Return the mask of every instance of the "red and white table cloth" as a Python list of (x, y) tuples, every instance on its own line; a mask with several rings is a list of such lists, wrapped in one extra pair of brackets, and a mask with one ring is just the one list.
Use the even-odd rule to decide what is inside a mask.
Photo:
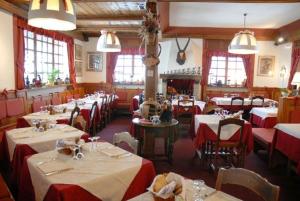
[[(96, 150), (90, 151), (91, 142), (87, 144), (83, 148), (84, 158), (80, 160), (73, 160), (71, 156), (60, 154), (56, 151), (52, 151), (34, 155), (26, 159), (27, 163), (24, 163), (22, 170), (20, 185), (21, 187), (19, 193), (21, 200), (32, 201), (51, 201), (58, 201), (62, 200), (67, 201), (87, 200), (91, 201), (108, 200), (114, 201), (127, 200), (140, 194), (145, 192), (147, 187), (149, 187), (155, 175), (155, 171), (152, 162), (135, 155), (130, 155), (125, 151), (106, 142), (98, 142)], [(107, 153), (119, 153), (123, 151), (124, 155), (114, 156)], [(52, 170), (60, 172), (46, 176), (47, 172), (52, 172)], [(55, 160), (48, 160), (55, 157)], [(44, 163), (40, 162), (47, 161)]]
[(277, 118), (278, 108), (270, 107), (255, 107), (251, 109), (250, 114), (250, 122), (255, 125), (261, 128), (273, 128), (277, 123)]
[(299, 174), (300, 176), (300, 124), (292, 124), (280, 123), (275, 126), (276, 130), (275, 134), (273, 147), (277, 150), (278, 150), (285, 155), (288, 159), (297, 163), (297, 174)]
[[(221, 117), (217, 115), (195, 115), (195, 128), (194, 145), (197, 149), (201, 149), (202, 146), (207, 140), (212, 141), (217, 141), (217, 131), (219, 123), (221, 119)], [(239, 139), (239, 127), (235, 125), (231, 125), (223, 127), (225, 128), (221, 130), (221, 140), (232, 141), (238, 141)], [(246, 121), (244, 126), (243, 133), (243, 140), (246, 145), (247, 145), (247, 152), (250, 153), (253, 149), (253, 140), (252, 127), (250, 123)]]

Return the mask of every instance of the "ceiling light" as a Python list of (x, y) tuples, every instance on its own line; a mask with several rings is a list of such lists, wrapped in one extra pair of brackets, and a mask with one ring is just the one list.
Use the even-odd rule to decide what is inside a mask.
[(279, 37), (277, 40), (278, 43), (281, 43), (285, 41), (286, 40), (282, 37)]
[[(230, 53), (237, 54), (254, 54), (258, 52), (257, 44), (256, 39), (254, 36), (254, 33), (248, 30), (245, 30), (244, 31), (240, 31), (240, 32), (235, 34), (235, 36), (232, 40), (228, 48), (228, 52)], [(245, 12), (244, 17), (244, 29), (245, 29), (246, 25), (246, 18), (247, 14)]]
[(121, 45), (119, 39), (116, 35), (115, 33), (109, 31), (103, 30), (101, 31), (101, 35), (98, 40), (97, 47), (97, 51), (104, 52), (120, 52), (121, 50)]
[(72, 30), (76, 29), (76, 17), (74, 7), (72, 0), (32, 0), (29, 8), (28, 19), (28, 24), (35, 27), (51, 30), (58, 30), (65, 31)]

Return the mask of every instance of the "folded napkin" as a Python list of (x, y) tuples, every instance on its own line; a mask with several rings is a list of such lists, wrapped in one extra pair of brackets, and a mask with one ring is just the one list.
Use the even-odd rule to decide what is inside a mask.
[(70, 165), (67, 164), (56, 160), (51, 160), (53, 161), (46, 162), (39, 165), (38, 166), (38, 167), (42, 172), (43, 173), (46, 175), (48, 174), (48, 175), (52, 173), (56, 173), (57, 171), (57, 173), (73, 169)]
[(128, 152), (122, 149), (115, 147), (114, 148), (106, 149), (102, 150), (101, 152), (108, 156), (113, 157), (117, 157), (125, 154), (128, 153)]

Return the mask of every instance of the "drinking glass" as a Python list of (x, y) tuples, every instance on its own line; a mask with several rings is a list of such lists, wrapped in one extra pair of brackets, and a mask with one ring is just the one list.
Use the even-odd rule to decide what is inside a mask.
[(198, 180), (193, 180), (193, 183), (192, 183), (194, 191), (193, 196), (193, 200), (196, 201), (204, 201), (205, 196), (205, 192), (206, 188), (205, 189), (205, 184), (204, 180), (200, 180), (202, 179)]
[(88, 138), (92, 143), (90, 152), (91, 151), (93, 152), (96, 151), (96, 142), (99, 141), (97, 140), (101, 138), (99, 136), (95, 136), (94, 137), (90, 137)]

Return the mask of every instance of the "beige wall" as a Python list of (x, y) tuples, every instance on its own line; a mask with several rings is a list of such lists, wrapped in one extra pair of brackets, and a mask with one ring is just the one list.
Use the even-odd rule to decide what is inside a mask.
[(13, 41), (13, 19), (12, 15), (0, 9), (0, 90), (2, 91), (4, 88), (9, 89), (15, 89), (15, 83), (14, 66), (14, 62)]
[[(286, 66), (287, 72), (291, 71), (290, 70), (291, 60), (291, 43), (286, 44), (278, 46), (275, 46), (273, 41), (258, 41), (259, 54), (255, 55), (254, 78), (254, 87), (286, 87), (289, 75), (288, 72), (284, 79), (281, 79), (279, 75), (280, 70), (283, 65)], [(162, 52), (160, 56), (159, 73), (167, 72), (169, 70), (175, 70), (179, 69), (188, 68), (192, 69), (194, 67), (202, 66), (203, 39), (192, 39), (187, 49), (186, 53), (187, 59), (184, 65), (179, 65), (176, 61), (176, 57), (178, 49), (176, 44), (175, 39), (167, 39), (160, 43), (162, 46)], [(257, 76), (257, 70), (258, 56), (275, 56), (275, 63), (273, 75), (272, 77), (265, 77)], [(185, 46), (184, 45), (187, 39), (179, 39), (181, 46)], [(159, 83), (161, 84), (161, 79)]]
[(106, 82), (106, 55), (105, 53), (101, 53), (103, 54), (103, 68), (102, 72), (91, 72), (86, 70), (88, 65), (88, 52), (96, 52), (96, 49), (98, 38), (89, 38), (89, 40), (88, 42), (84, 42), (76, 40), (75, 39), (75, 43), (79, 44), (83, 46), (83, 66), (82, 72), (83, 70), (82, 77), (77, 77), (77, 82), (82, 83), (93, 83)]

